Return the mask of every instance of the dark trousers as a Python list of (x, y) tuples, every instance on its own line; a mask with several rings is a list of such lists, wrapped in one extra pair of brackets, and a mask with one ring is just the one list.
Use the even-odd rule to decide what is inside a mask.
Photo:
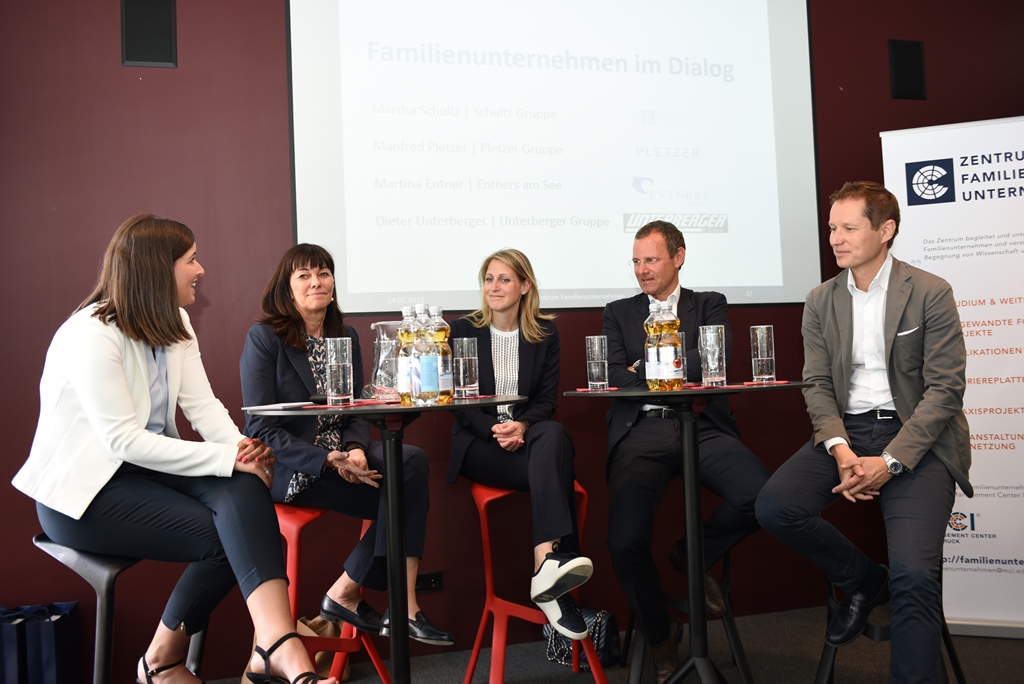
[[(350, 578), (362, 586), (377, 590), (385, 590), (387, 586), (387, 552), (383, 480), (378, 481), (380, 488), (364, 484), (353, 484), (344, 480), (336, 471), (331, 470), (293, 498), (293, 504), (327, 509), (361, 519), (374, 521), (346, 560), (344, 567)], [(403, 444), (403, 470), (406, 541), (406, 556), (420, 558), (423, 554), (429, 504), (428, 456), (421, 448)], [(371, 442), (366, 453), (369, 468), (388, 476), (384, 469), (382, 442)]]
[[(881, 488), (880, 502), (886, 529), (892, 600), (890, 678), (892, 682), (938, 682), (941, 659), (942, 600), (940, 578), (945, 529), (950, 517), (955, 495), (955, 482), (942, 462), (928, 452), (912, 471), (893, 478)], [(840, 482), (836, 462), (824, 449), (809, 442), (780, 467), (764, 488), (757, 502), (757, 517), (762, 526), (783, 543), (808, 557), (829, 579), (846, 593), (857, 589), (872, 562), (819, 513), (842, 497), (830, 492)], [(899, 419), (877, 420), (873, 412), (859, 416), (846, 415), (844, 423), (854, 452), (859, 455), (879, 455), (903, 427)], [(870, 501), (856, 505), (873, 505)]]
[(190, 477), (160, 473), (124, 462), (78, 520), (37, 503), (37, 513), (44, 532), (55, 542), (73, 548), (98, 553), (171, 562), (189, 562), (173, 591), (162, 614), (162, 622), (171, 631), (183, 624), (190, 635), (206, 627), (211, 612), (237, 582), (246, 598), (258, 586), (269, 579), (286, 579), (279, 530), (269, 491), (260, 479), (248, 473), (235, 473), (230, 477)]
[[(608, 460), (609, 514), (608, 544), (615, 572), (648, 643), (657, 644), (669, 637), (669, 622), (663, 599), (659, 575), (652, 553), (653, 528), (656, 511), (671, 479), (683, 473), (678, 420), (653, 417), (640, 417), (625, 438), (615, 446)], [(754, 503), (758, 493), (771, 474), (758, 458), (739, 440), (721, 431), (702, 415), (698, 425), (698, 435), (701, 484), (725, 500), (703, 523), (705, 567), (709, 567), (739, 542), (758, 528), (754, 513)]]
[(574, 445), (568, 432), (557, 421), (542, 421), (530, 425), (524, 437), (525, 445), (515, 452), (506, 451), (494, 439), (473, 441), (465, 455), (460, 472), (462, 477), (486, 486), (529, 492), (532, 518), (532, 538), (534, 546), (553, 540), (561, 540), (560, 550), (579, 554), (580, 548), (577, 531), (574, 486)]

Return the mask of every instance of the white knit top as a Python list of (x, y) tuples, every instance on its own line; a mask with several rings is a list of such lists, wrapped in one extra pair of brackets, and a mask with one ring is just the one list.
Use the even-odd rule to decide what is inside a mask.
[[(491, 325), (491, 351), (495, 377), (495, 387), (497, 395), (514, 395), (518, 393), (519, 356), (518, 352), (519, 340), (519, 333), (518, 329), (508, 332), (498, 331)], [(511, 403), (498, 406), (498, 418), (500, 422), (507, 422), (512, 420), (511, 409)]]

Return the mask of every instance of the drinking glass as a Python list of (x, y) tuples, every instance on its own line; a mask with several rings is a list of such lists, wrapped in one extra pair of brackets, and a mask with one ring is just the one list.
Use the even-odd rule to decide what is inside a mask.
[(698, 343), (702, 374), (702, 384), (706, 386), (724, 386), (726, 382), (725, 339), (725, 330), (723, 325), (713, 325), (709, 326), (700, 326), (698, 333)]
[(328, 406), (340, 406), (351, 402), (353, 398), (353, 375), (351, 339), (347, 338), (325, 338), (326, 358), (326, 390)]
[(759, 384), (767, 384), (774, 383), (776, 379), (774, 351), (773, 325), (750, 326), (750, 332), (752, 359), (753, 382)]
[(479, 367), (476, 338), (453, 338), (451, 342), (454, 366), (454, 398), (459, 399), (473, 398), (479, 396)]
[(603, 335), (585, 337), (586, 345), (588, 385), (589, 390), (608, 390), (607, 345), (607, 337)]

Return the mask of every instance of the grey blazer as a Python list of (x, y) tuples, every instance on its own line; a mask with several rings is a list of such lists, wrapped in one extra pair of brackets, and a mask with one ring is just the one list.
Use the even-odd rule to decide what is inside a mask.
[[(893, 258), (887, 295), (884, 326), (885, 352), (890, 390), (903, 427), (885, 450), (911, 470), (929, 450), (943, 462), (965, 495), (974, 496), (968, 477), (971, 458), (968, 424), (963, 412), (963, 397), (965, 389), (966, 350), (952, 288), (945, 280)], [(843, 423), (852, 365), (852, 298), (847, 287), (848, 269), (812, 290), (806, 298), (802, 324), (805, 361), (803, 380), (816, 385), (802, 391), (813, 426), (815, 445), (837, 436), (848, 440)]]

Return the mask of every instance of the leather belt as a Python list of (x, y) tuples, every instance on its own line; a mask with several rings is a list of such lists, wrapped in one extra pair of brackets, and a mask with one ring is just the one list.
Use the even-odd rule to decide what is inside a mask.
[(878, 420), (888, 420), (899, 419), (898, 411), (893, 410), (874, 409), (863, 413), (857, 414), (849, 414), (858, 418), (862, 418)]
[(676, 419), (678, 414), (676, 410), (666, 407), (662, 408), (641, 410), (640, 415), (644, 417), (653, 418)]

